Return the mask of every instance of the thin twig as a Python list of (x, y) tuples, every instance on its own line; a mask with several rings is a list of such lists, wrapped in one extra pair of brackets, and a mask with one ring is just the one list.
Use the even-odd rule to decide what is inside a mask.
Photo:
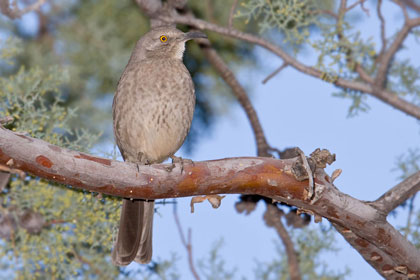
[(338, 18), (338, 15), (332, 11), (323, 9), (318, 9), (320, 10), (309, 11), (310, 14), (318, 14), (327, 15), (332, 17), (336, 19)]
[(279, 73), (285, 68), (289, 65), (288, 64), (284, 62), (284, 63), (273, 72), (266, 77), (262, 82), (262, 84), (265, 84), (266, 83), (272, 78)]
[(234, 13), (235, 12), (238, 0), (233, 0), (233, 1), (230, 12), (229, 17), (228, 24), (228, 28), (230, 29), (232, 28)]
[(177, 212), (177, 205), (175, 202), (173, 205), (173, 213), (176, 225), (180, 235), (181, 241), (187, 252), (190, 270), (196, 280), (200, 280), (200, 278), (195, 268), (192, 252), (191, 229), (188, 229), (188, 240), (186, 240)]
[(404, 25), (400, 31), (396, 35), (394, 40), (391, 44), (387, 51), (386, 50), (380, 58), (376, 61), (380, 66), (378, 67), (377, 74), (375, 78), (375, 85), (381, 89), (385, 88), (385, 83), (387, 74), (390, 67), (391, 62), (396, 53), (401, 47), (404, 41), (411, 30), (415, 27), (420, 26), (420, 18), (415, 18), (413, 19), (409, 19), (405, 21)]
[(399, 0), (392, 0), (392, 2), (393, 2), (397, 5), (402, 9), (405, 20), (405, 21), (409, 20), (409, 17), (406, 5), (405, 5)]
[(379, 56), (381, 56), (385, 50), (387, 46), (386, 34), (385, 29), (385, 20), (382, 14), (381, 10), (382, 0), (378, 0), (377, 7), (377, 14), (381, 24), (380, 28), (381, 30), (381, 37), (382, 45), (381, 50)]
[(350, 11), (351, 10), (355, 7), (360, 4), (361, 7), (364, 12), (369, 16), (369, 11), (368, 9), (364, 7), (364, 3), (368, 0), (360, 0), (358, 1), (357, 1), (348, 7), (346, 8), (346, 12)]
[(293, 242), (282, 222), (281, 219), (283, 212), (274, 205), (270, 204), (266, 204), (267, 208), (264, 217), (265, 222), (267, 226), (275, 228), (280, 238), (281, 239), (286, 250), (289, 269), (290, 279), (294, 280), (298, 280), (302, 279), (300, 271), (298, 258), (297, 254), (294, 248)]
[[(337, 36), (339, 40), (342, 44), (344, 46), (346, 46), (347, 40), (343, 33), (343, 25), (344, 17), (346, 13), (349, 9), (347, 8), (346, 10), (347, 2), (348, 1), (342, 0), (340, 3), (339, 9), (337, 14), (336, 23), (336, 28)], [(359, 75), (361, 79), (367, 83), (372, 85), (374, 81), (373, 79), (366, 71), (358, 62), (353, 60), (352, 55), (352, 51), (349, 47), (344, 47), (345, 51), (346, 58), (346, 62), (350, 65), (355, 65), (354, 67), (354, 71), (356, 71)]]
[(405, 4), (412, 9), (418, 13), (420, 13), (420, 5), (411, 0), (403, 0), (404, 4)]
[(379, 198), (375, 201), (370, 204), (380, 210), (386, 215), (404, 202), (419, 191), (420, 191), (420, 170), (418, 172), (412, 175), (386, 192)]

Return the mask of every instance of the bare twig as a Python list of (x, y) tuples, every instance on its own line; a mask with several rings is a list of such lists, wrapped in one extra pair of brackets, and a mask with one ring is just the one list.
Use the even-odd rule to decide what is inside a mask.
[(206, 44), (200, 44), (201, 49), (205, 55), (207, 59), (218, 73), (223, 79), (230, 87), (234, 95), (244, 110), (247, 116), (253, 130), (257, 146), (257, 152), (258, 156), (270, 156), (269, 152), (270, 148), (265, 136), (263, 129), (261, 125), (257, 114), (249, 98), (244, 89), (240, 84), (232, 72), (223, 60), (211, 46), (208, 40)]
[(34, 11), (38, 11), (41, 7), (46, 1), (47, 0), (39, 0), (21, 10), (17, 7), (17, 0), (12, 0), (11, 4), (11, 8), (10, 5), (9, 0), (0, 0), (0, 11), (5, 15), (11, 19), (14, 19), (19, 18), (25, 14)]
[(294, 248), (293, 242), (291, 238), (283, 224), (281, 220), (281, 217), (284, 213), (274, 205), (270, 204), (266, 204), (267, 208), (264, 217), (265, 222), (267, 226), (275, 228), (280, 238), (281, 239), (286, 250), (289, 269), (290, 279), (294, 280), (298, 280), (302, 279), (300, 271), (298, 257), (296, 252)]
[(233, 1), (230, 12), (229, 17), (228, 24), (228, 28), (231, 29), (232, 27), (233, 20), (235, 9), (236, 11), (236, 8), (238, 0), (233, 0)]
[[(267, 41), (258, 36), (232, 29), (227, 28), (190, 16), (173, 15), (171, 16), (161, 16), (160, 19), (167, 22), (174, 22), (182, 24), (190, 25), (202, 30), (208, 30), (216, 32), (220, 34), (239, 39), (261, 46), (281, 57), (288, 64), (299, 71), (308, 75), (321, 79), (325, 76), (325, 73), (314, 68), (303, 64), (285, 52), (282, 48)], [(368, 84), (363, 83), (351, 80), (348, 80), (338, 77), (333, 82), (337, 86), (352, 90), (359, 91), (369, 94), (398, 109), (420, 120), (420, 107), (417, 106), (397, 96), (396, 94), (385, 89), (378, 89)]]
[(287, 63), (283, 63), (282, 65), (266, 77), (262, 82), (262, 84), (265, 84), (266, 83), (272, 78), (279, 73), (285, 68), (289, 65)]
[(402, 44), (413, 27), (420, 26), (420, 18), (415, 18), (413, 19), (407, 19), (404, 24), (402, 28), (396, 35), (394, 40), (389, 47), (377, 61), (379, 65), (375, 79), (375, 83), (377, 87), (379, 87), (378, 91), (385, 87), (385, 83), (388, 71), (390, 67), (391, 62), (396, 52), (400, 49)]
[(392, 2), (393, 2), (397, 5), (402, 9), (405, 20), (405, 21), (409, 20), (409, 17), (406, 5), (402, 2), (404, 1), (398, 0), (392, 0)]
[(358, 1), (357, 1), (351, 5), (346, 8), (346, 12), (350, 11), (351, 10), (355, 7), (360, 4), (361, 8), (366, 14), (368, 16), (370, 15), (369, 11), (364, 5), (364, 3), (368, 0), (360, 0)]
[(195, 268), (194, 261), (192, 254), (191, 230), (192, 229), (188, 229), (188, 241), (185, 237), (177, 212), (177, 206), (176, 202), (173, 206), (173, 213), (176, 225), (180, 235), (181, 241), (187, 252), (190, 270), (196, 280), (200, 280), (200, 278)]
[(381, 40), (382, 44), (379, 56), (381, 56), (387, 47), (386, 33), (385, 28), (385, 20), (382, 14), (381, 10), (382, 0), (378, 0), (377, 7), (377, 14), (381, 24), (380, 26), (381, 34)]
[(420, 13), (420, 5), (416, 3), (412, 0), (403, 0), (404, 4), (406, 5), (418, 13)]
[(332, 17), (336, 19), (338, 18), (338, 15), (332, 11), (330, 10), (318, 9), (320, 10), (310, 11), (311, 14), (318, 14), (327, 15)]
[(381, 211), (386, 215), (404, 202), (420, 190), (420, 170), (418, 172), (412, 175), (386, 192), (379, 198), (376, 201), (372, 202), (372, 206), (373, 206)]

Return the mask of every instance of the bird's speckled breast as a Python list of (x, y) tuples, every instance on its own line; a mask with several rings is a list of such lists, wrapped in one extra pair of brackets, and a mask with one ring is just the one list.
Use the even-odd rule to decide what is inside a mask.
[[(183, 143), (191, 125), (195, 104), (194, 86), (190, 75), (182, 61), (174, 59), (155, 59), (151, 60), (144, 60), (134, 65), (128, 65), (119, 82), (113, 105), (114, 131), (118, 145), (125, 159), (132, 162), (140, 162), (146, 160), (150, 162), (161, 162), (176, 152)], [(121, 138), (127, 140), (122, 143)]]

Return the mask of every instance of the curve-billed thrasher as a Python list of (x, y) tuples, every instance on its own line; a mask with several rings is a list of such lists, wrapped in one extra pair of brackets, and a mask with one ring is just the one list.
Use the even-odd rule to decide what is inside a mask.
[[(113, 104), (114, 131), (117, 144), (125, 161), (140, 164), (159, 163), (172, 156), (183, 143), (190, 128), (195, 104), (194, 86), (190, 75), (182, 61), (186, 41), (195, 38), (207, 38), (202, 32), (194, 32), (184, 33), (172, 27), (161, 27), (152, 30), (145, 34), (137, 43), (129, 61), (119, 81)], [(154, 201), (134, 200), (124, 199), (121, 214), (119, 230), (117, 240), (112, 253), (112, 262), (117, 265), (128, 265), (134, 260), (140, 263), (149, 263), (152, 256), (152, 233), (154, 206)]]

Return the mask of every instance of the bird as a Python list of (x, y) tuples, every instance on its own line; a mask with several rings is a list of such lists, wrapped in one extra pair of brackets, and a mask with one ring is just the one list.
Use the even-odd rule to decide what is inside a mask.
[[(139, 39), (136, 44), (126, 67), (118, 83), (112, 106), (113, 126), (116, 142), (124, 161), (141, 165), (160, 163), (169, 158), (175, 159), (174, 154), (182, 145), (190, 129), (195, 105), (195, 91), (193, 81), (189, 72), (183, 62), (183, 55), (185, 48), (185, 44), (188, 40), (207, 37), (204, 33), (197, 31), (192, 31), (185, 33), (171, 26), (161, 26), (150, 30)], [(144, 264), (150, 262), (152, 257), (152, 236), (154, 205), (154, 201), (124, 198), (122, 204), (119, 228), (115, 244), (111, 255), (113, 263), (118, 266), (124, 266), (129, 264), (133, 261)]]

